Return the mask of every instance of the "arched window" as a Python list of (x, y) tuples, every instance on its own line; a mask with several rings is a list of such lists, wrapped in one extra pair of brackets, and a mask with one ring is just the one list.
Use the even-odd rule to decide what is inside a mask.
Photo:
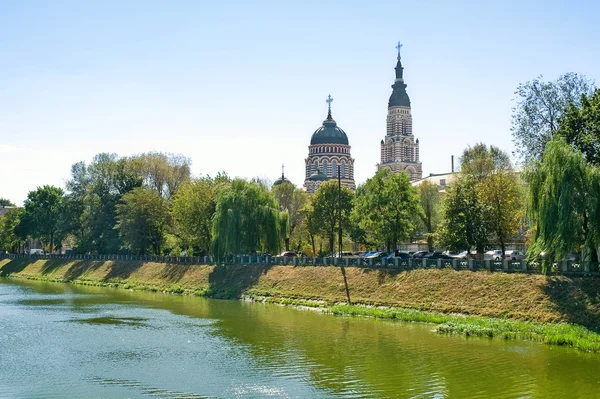
[(341, 165), (341, 176), (345, 178), (346, 178), (345, 169), (345, 162), (346, 161), (342, 160)]
[(313, 171), (311, 172), (315, 173), (316, 173), (316, 172), (318, 168), (318, 161), (315, 161), (313, 165)]
[(332, 176), (333, 176), (337, 177), (338, 173), (337, 168), (337, 161), (334, 159), (332, 162)]
[(327, 160), (323, 160), (323, 173), (327, 176), (329, 176), (328, 163), (328, 161)]

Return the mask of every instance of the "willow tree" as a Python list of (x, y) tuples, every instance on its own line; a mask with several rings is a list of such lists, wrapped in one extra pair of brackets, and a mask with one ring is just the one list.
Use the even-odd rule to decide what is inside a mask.
[(219, 258), (228, 254), (240, 254), (244, 253), (253, 254), (259, 251), (267, 251), (273, 253), (279, 252), (281, 239), (285, 233), (286, 214), (280, 211), (277, 201), (267, 188), (255, 182), (249, 182), (242, 179), (235, 179), (227, 186), (217, 192), (216, 207), (212, 225), (212, 250), (215, 256)]
[(570, 253), (584, 251), (586, 258), (593, 262), (598, 262), (597, 248), (600, 236), (600, 210), (598, 206), (600, 199), (600, 173), (597, 168), (587, 163), (582, 153), (575, 150), (563, 140), (556, 139), (546, 144), (543, 159), (532, 164), (526, 172), (526, 179), (529, 184), (528, 212), (535, 225), (534, 241), (529, 250), (529, 257), (538, 258), (542, 253), (549, 263), (566, 259)]
[(295, 234), (298, 228), (301, 227), (304, 214), (302, 211), (308, 200), (308, 194), (303, 190), (294, 186), (293, 184), (285, 180), (283, 183), (273, 186), (272, 191), (280, 206), (280, 210), (288, 213), (289, 219), (288, 228), (285, 235), (285, 249), (289, 251), (291, 238), (293, 237), (297, 240), (297, 248), (300, 249), (302, 242), (301, 236), (299, 234)]
[(355, 201), (355, 214), (359, 215), (360, 226), (372, 236), (374, 241), (380, 245), (384, 245), (390, 250), (396, 249), (397, 245), (400, 241), (408, 240), (412, 231), (415, 230), (415, 216), (420, 217), (423, 213), (417, 188), (413, 187), (406, 173), (394, 174), (383, 168), (377, 172), (375, 176), (367, 180), (361, 190), (358, 191)]

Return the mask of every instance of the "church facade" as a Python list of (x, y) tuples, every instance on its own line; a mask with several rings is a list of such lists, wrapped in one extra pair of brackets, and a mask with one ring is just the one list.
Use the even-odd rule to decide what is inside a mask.
[(329, 105), (327, 118), (323, 123), (313, 134), (310, 141), (308, 157), (305, 160), (305, 175), (304, 188), (309, 193), (314, 193), (323, 182), (332, 179), (337, 179), (339, 172), (341, 179), (341, 184), (353, 190), (355, 189), (354, 172), (354, 160), (351, 156), (348, 138), (345, 132), (340, 128), (332, 117), (331, 110), (331, 103), (333, 100), (330, 95), (327, 100)]
[(405, 171), (412, 182), (422, 178), (422, 166), (419, 160), (419, 140), (414, 138), (412, 127), (411, 105), (409, 97), (406, 91), (406, 85), (403, 78), (403, 68), (400, 53), (401, 44), (399, 42), (397, 48), (398, 49), (397, 64), (395, 68), (395, 81), (392, 86), (393, 90), (388, 102), (387, 129), (386, 136), (381, 142), (381, 148), (380, 152), (381, 160), (377, 169), (386, 169), (394, 173), (398, 173)]

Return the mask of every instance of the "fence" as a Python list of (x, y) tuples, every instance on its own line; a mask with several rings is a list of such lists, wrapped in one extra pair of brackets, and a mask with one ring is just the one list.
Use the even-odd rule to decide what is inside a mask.
[[(403, 259), (399, 258), (389, 259), (338, 258), (282, 257), (258, 256), (229, 256), (217, 261), (212, 257), (185, 257), (142, 255), (86, 255), (82, 254), (62, 255), (0, 254), (0, 259), (90, 260), (95, 261), (127, 261), (150, 262), (193, 265), (236, 264), (240, 265), (249, 264), (302, 266), (345, 266), (365, 268), (398, 270), (400, 271), (418, 269), (446, 269), (480, 271), (534, 273), (542, 273), (541, 264), (522, 261), (467, 260), (449, 259)], [(589, 262), (564, 261), (553, 264), (548, 274), (592, 276), (600, 276), (599, 269), (600, 264)]]

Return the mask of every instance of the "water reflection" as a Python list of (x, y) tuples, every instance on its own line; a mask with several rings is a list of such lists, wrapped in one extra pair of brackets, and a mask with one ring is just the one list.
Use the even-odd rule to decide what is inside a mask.
[[(10, 303), (39, 312), (49, 319), (78, 322), (79, 330), (68, 330), (68, 334), (80, 344), (66, 347), (76, 355), (80, 365), (89, 362), (87, 383), (96, 385), (109, 394), (135, 391), (138, 396), (183, 397), (369, 397), (375, 398), (394, 397), (498, 397), (507, 398), (530, 397), (594, 397), (600, 385), (595, 373), (600, 363), (600, 356), (535, 343), (437, 335), (430, 326), (366, 319), (336, 317), (274, 305), (227, 301), (55, 284), (20, 282), (0, 285), (0, 289), (19, 286), (19, 294), (0, 296), (1, 304)], [(10, 344), (10, 340), (0, 338), (0, 344)], [(95, 344), (88, 342), (91, 338), (98, 340)]]

